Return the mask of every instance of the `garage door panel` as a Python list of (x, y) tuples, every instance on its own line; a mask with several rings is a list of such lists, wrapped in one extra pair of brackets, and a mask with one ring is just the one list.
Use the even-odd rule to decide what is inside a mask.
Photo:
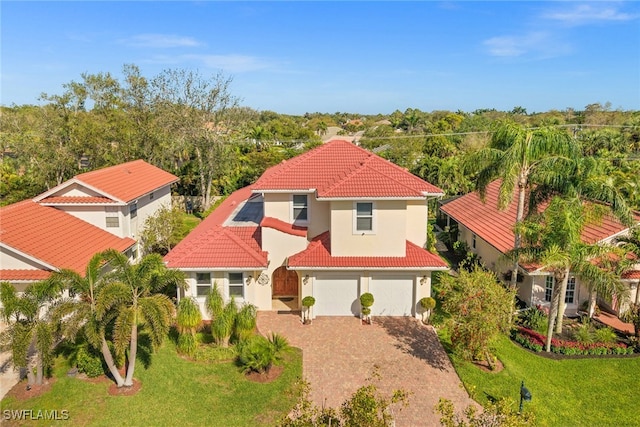
[(358, 277), (340, 276), (318, 276), (315, 281), (314, 288), (314, 296), (316, 300), (314, 311), (316, 315), (327, 316), (349, 316), (358, 315), (360, 311), (359, 296), (359, 281)]
[(412, 316), (414, 296), (414, 280), (412, 276), (401, 277), (379, 276), (373, 276), (369, 288), (374, 297), (374, 304), (372, 307), (372, 314), (375, 316)]

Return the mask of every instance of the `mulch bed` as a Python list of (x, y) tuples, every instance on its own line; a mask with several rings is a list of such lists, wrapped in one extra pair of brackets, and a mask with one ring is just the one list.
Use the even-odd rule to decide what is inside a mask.
[(108, 393), (113, 396), (131, 396), (136, 394), (140, 391), (142, 387), (142, 383), (134, 378), (133, 382), (133, 386), (129, 387), (119, 387), (114, 383), (112, 383), (108, 390)]
[(10, 396), (15, 398), (17, 400), (22, 401), (36, 397), (37, 397), (51, 390), (53, 384), (58, 380), (54, 377), (43, 380), (43, 385), (32, 385), (28, 391), (27, 388), (27, 381), (25, 380), (19, 382), (8, 392), (6, 396)]
[(262, 383), (266, 383), (271, 382), (275, 380), (281, 375), (284, 370), (284, 367), (275, 365), (269, 371), (264, 373), (252, 372), (246, 374), (246, 378), (254, 382)]

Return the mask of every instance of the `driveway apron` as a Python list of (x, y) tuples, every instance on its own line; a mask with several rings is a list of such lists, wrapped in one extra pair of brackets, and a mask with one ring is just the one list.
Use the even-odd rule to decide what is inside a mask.
[(401, 409), (395, 407), (396, 426), (439, 426), (439, 417), (433, 410), (440, 397), (450, 399), (459, 410), (476, 403), (469, 397), (433, 329), (410, 317), (375, 317), (372, 325), (361, 324), (360, 319), (353, 317), (321, 317), (314, 319), (312, 325), (301, 325), (299, 313), (258, 312), (258, 329), (263, 334), (276, 332), (285, 336), (290, 344), (303, 350), (303, 375), (311, 386), (311, 398), (317, 405), (337, 408), (371, 377), (376, 368), (382, 378), (375, 382), (380, 391), (388, 395), (395, 389), (403, 389), (411, 393), (408, 407)]

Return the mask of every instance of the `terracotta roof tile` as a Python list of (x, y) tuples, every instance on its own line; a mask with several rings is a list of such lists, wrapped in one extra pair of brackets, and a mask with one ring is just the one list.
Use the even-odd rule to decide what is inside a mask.
[(52, 196), (39, 200), (39, 203), (47, 205), (47, 204), (56, 205), (71, 204), (75, 205), (80, 204), (111, 204), (118, 203), (113, 200), (105, 197), (76, 196)]
[(0, 269), (0, 281), (38, 281), (47, 279), (51, 274), (53, 272), (46, 270), (20, 269), (8, 269), (4, 270)]
[[(506, 210), (502, 211), (497, 208), (500, 181), (496, 180), (488, 185), (484, 204), (476, 191), (451, 201), (440, 207), (442, 211), (503, 253), (513, 249), (514, 241), (513, 229), (515, 222), (517, 207), (517, 187), (514, 191), (513, 201), (509, 205)], [(595, 243), (621, 232), (628, 228), (609, 216), (605, 216), (600, 223), (586, 225), (582, 234), (582, 240), (586, 243)]]
[(427, 194), (438, 195), (444, 194), (442, 190), (390, 162), (347, 141), (337, 140), (326, 143), (321, 146), (268, 169), (253, 186), (255, 191), (293, 190), (304, 191), (315, 189), (319, 199), (324, 198), (414, 198), (423, 197)]
[(640, 270), (631, 270), (622, 274), (622, 278), (625, 279), (640, 279)]
[(331, 256), (330, 232), (325, 232), (314, 238), (306, 249), (289, 257), (288, 266), (295, 268), (351, 268), (392, 269), (396, 268), (409, 269), (448, 269), (448, 264), (438, 256), (427, 251), (408, 241), (406, 243), (406, 255), (402, 257), (364, 256)]
[(0, 208), (0, 215), (2, 219), (0, 223), (0, 242), (40, 261), (56, 268), (68, 268), (83, 274), (88, 261), (96, 253), (111, 248), (123, 251), (135, 244), (135, 240), (128, 238), (121, 238), (57, 209), (40, 205), (30, 200)]
[(74, 179), (82, 183), (84, 183), (105, 193), (125, 202), (129, 202), (164, 186), (178, 181), (177, 177), (142, 160), (134, 161), (85, 173), (76, 176)]
[(260, 223), (260, 226), (270, 228), (289, 234), (297, 236), (306, 237), (307, 235), (307, 227), (303, 227), (290, 224), (275, 218), (269, 217), (264, 217)]
[(267, 267), (267, 253), (261, 250), (261, 231), (259, 227), (223, 227), (222, 225), (240, 204), (251, 196), (251, 187), (246, 187), (233, 193), (175, 247), (163, 258), (170, 268), (233, 268), (244, 269), (249, 268), (262, 269)]

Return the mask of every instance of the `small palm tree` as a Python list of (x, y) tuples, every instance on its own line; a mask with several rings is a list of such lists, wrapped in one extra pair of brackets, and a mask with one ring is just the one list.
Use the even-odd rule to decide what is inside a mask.
[(195, 335), (196, 331), (202, 320), (202, 315), (199, 307), (193, 298), (184, 298), (180, 300), (177, 312), (176, 321), (177, 329), (179, 334), (178, 341), (178, 351), (185, 354), (193, 355), (197, 347), (197, 343)]
[[(63, 336), (61, 327), (63, 320), (73, 309), (73, 303), (68, 299), (62, 298), (62, 289), (55, 281), (47, 280), (30, 284), (20, 296), (9, 282), (0, 283), (0, 301), (2, 305), (2, 317), (9, 325), (2, 338), (2, 342), (11, 348), (13, 363), (18, 366), (27, 370), (28, 385), (41, 385), (43, 381), (44, 371), (52, 362), (54, 349)], [(36, 373), (35, 378), (33, 373), (34, 369)]]
[(106, 283), (99, 291), (96, 301), (96, 314), (99, 321), (114, 319), (113, 324), (113, 342), (117, 355), (124, 356), (127, 350), (128, 365), (125, 380), (118, 373), (115, 377), (118, 387), (132, 387), (138, 346), (138, 334), (139, 326), (143, 326), (149, 332), (153, 345), (160, 345), (167, 334), (172, 321), (175, 308), (171, 300), (165, 295), (155, 293), (170, 285), (184, 287), (184, 274), (180, 271), (167, 269), (160, 255), (152, 254), (144, 256), (138, 264), (132, 264), (126, 256), (116, 250), (107, 250), (104, 255), (112, 270)]

